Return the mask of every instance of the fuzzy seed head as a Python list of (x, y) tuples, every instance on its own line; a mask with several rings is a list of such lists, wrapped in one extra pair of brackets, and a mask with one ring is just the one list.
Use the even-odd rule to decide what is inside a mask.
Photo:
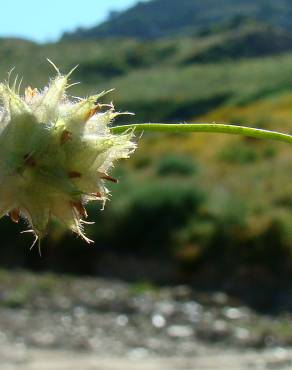
[(104, 204), (109, 195), (105, 185), (107, 181), (115, 181), (108, 173), (116, 160), (128, 157), (135, 149), (136, 145), (132, 140), (134, 133), (130, 132), (119, 135), (112, 135), (109, 125), (118, 114), (112, 105), (102, 105), (98, 101), (106, 92), (83, 99), (71, 99), (66, 94), (70, 73), (64, 76), (57, 70), (57, 75), (42, 92), (27, 86), (24, 96), (20, 95), (15, 82), (12, 87), (8, 82), (0, 84), (0, 218), (7, 214), (17, 223), (22, 216), (26, 219), (37, 238), (41, 239), (46, 233), (48, 224), (52, 218), (58, 219), (63, 225), (89, 242), (83, 232), (82, 222), (87, 216), (85, 204), (90, 201), (99, 201)]

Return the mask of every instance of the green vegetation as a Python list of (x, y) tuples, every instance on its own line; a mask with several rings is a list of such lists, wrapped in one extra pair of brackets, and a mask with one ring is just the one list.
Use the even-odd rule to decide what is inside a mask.
[[(22, 248), (30, 239), (10, 238), (18, 229), (2, 219), (0, 226), (2, 248), (0, 253), (2, 264), (8, 266), (22, 265), (34, 268), (53, 268), (59, 271), (86, 273), (97, 273), (102, 256), (112, 252), (120, 265), (120, 256), (133, 255), (147, 259), (156, 258), (163, 264), (171, 263), (177, 277), (182, 280), (211, 281), (216, 285), (223, 281), (256, 280), (263, 285), (291, 277), (292, 259), (292, 195), (291, 191), (292, 149), (288, 144), (260, 142), (252, 138), (243, 139), (222, 135), (194, 134), (184, 135), (144, 134), (142, 141), (137, 137), (139, 143), (137, 152), (131, 161), (114, 174), (121, 182), (114, 186), (111, 199), (103, 213), (94, 206), (90, 212), (90, 219), (95, 219), (95, 226), (89, 226), (92, 238), (96, 240), (97, 248), (88, 248), (67, 236), (58, 228), (54, 227), (54, 238), (43, 248), (47, 258), (40, 259)], [(284, 28), (291, 23), (291, 5), (288, 1), (244, 0), (225, 0), (220, 7), (214, 6), (214, 1), (169, 1), (158, 0), (140, 4), (98, 28), (66, 37), (56, 44), (38, 45), (28, 41), (13, 39), (0, 39), (0, 79), (5, 79), (8, 71), (14, 65), (18, 74), (24, 77), (23, 85), (42, 86), (53, 72), (45, 59), (50, 57), (65, 73), (79, 63), (71, 82), (82, 81), (71, 89), (72, 96), (88, 95), (104, 89), (116, 88), (114, 92), (104, 98), (105, 103), (113, 100), (118, 110), (135, 112), (136, 116), (123, 116), (117, 120), (119, 124), (135, 122), (216, 122), (241, 124), (291, 133), (292, 111), (292, 33)], [(149, 24), (160, 25), (146, 34), (141, 17)], [(96, 36), (123, 36), (122, 29), (129, 38), (97, 39)], [(10, 299), (8, 304), (17, 305), (22, 298), (21, 294)], [(133, 33), (148, 40), (132, 39)], [(137, 31), (141, 25), (141, 36)]]
[(193, 159), (182, 155), (169, 154), (167, 155), (166, 155), (157, 162), (157, 175), (163, 176), (172, 175), (177, 175), (186, 176), (191, 175), (197, 172), (197, 167)]
[(288, 30), (279, 29), (268, 26), (261, 26), (249, 25), (232, 32), (228, 32), (221, 34), (221, 37), (215, 38), (208, 44), (200, 50), (196, 52), (185, 60), (185, 64), (218, 62), (224, 60), (232, 60), (240, 58), (262, 57), (262, 56), (278, 54), (291, 50), (292, 42), (292, 33)]
[(124, 12), (120, 13), (114, 13), (107, 22), (95, 27), (87, 29), (78, 29), (76, 32), (64, 34), (64, 38), (69, 39), (82, 39), (112, 37), (116, 37), (157, 38), (199, 34), (203, 35), (223, 31), (227, 29), (233, 29), (245, 24), (254, 22), (289, 28), (291, 20), (291, 15), (292, 6), (290, 2), (286, 0), (222, 0), (219, 7), (217, 0), (206, 0), (202, 1), (198, 0), (149, 0), (151, 1), (140, 2), (135, 6)]
[[(206, 64), (185, 64), (194, 54), (194, 50), (199, 49), (202, 44), (195, 39), (181, 39), (170, 41), (156, 41), (142, 44), (138, 42), (126, 40), (122, 41), (70, 42), (64, 42), (42, 46), (19, 40), (0, 40), (0, 55), (4, 56), (0, 68), (0, 79), (6, 78), (6, 72), (14, 65), (18, 74), (24, 77), (23, 85), (31, 84), (38, 87), (43, 85), (48, 74), (53, 73), (46, 60), (47, 56), (54, 61), (63, 71), (67, 71), (79, 63), (79, 67), (73, 77), (74, 81), (83, 81), (80, 85), (73, 87), (71, 91), (72, 95), (86, 95), (104, 89), (115, 88), (115, 92), (106, 98), (109, 102), (113, 99), (118, 109), (136, 112), (136, 117), (132, 118), (122, 117), (122, 121), (140, 122), (144, 121), (181, 122), (206, 113), (223, 104), (244, 104), (278, 93), (289, 91), (292, 85), (291, 65), (292, 59), (292, 54), (287, 54), (265, 58), (245, 59)], [(129, 55), (139, 51), (141, 62), (129, 63)], [(172, 50), (166, 58), (162, 50)], [(144, 66), (142, 60), (147, 61)]]

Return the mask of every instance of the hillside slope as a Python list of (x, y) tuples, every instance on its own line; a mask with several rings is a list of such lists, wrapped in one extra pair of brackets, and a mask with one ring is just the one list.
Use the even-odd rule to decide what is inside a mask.
[[(72, 81), (82, 81), (80, 85), (74, 87), (70, 93), (75, 96), (98, 92), (103, 89), (116, 88), (115, 92), (104, 99), (114, 100), (118, 110), (135, 112), (136, 116), (131, 119), (137, 121), (165, 121), (174, 122), (188, 120), (205, 113), (223, 104), (245, 104), (264, 97), (292, 90), (291, 57), (291, 53), (269, 57), (248, 58), (237, 60), (213, 60), (211, 50), (218, 44), (215, 38), (209, 41), (210, 54), (208, 63), (194, 63), (191, 58), (207, 58), (207, 46), (200, 43), (200, 39), (183, 38), (178, 40), (143, 42), (125, 40), (117, 41), (101, 41), (63, 42), (55, 44), (39, 45), (19, 40), (0, 40), (0, 57), (3, 61), (0, 67), (0, 80), (6, 79), (6, 73), (15, 65), (18, 74), (24, 77), (23, 86), (29, 84), (38, 88), (47, 82), (47, 76), (54, 73), (45, 58), (53, 60), (64, 73), (79, 64), (79, 66), (72, 77)], [(31, 55), (34, 55), (34, 63), (31, 63)]]
[(278, 27), (291, 28), (292, 12), (292, 2), (288, 0), (203, 0), (152, 0), (144, 2), (140, 2), (135, 6), (123, 12), (118, 13), (111, 17), (105, 22), (92, 28), (84, 29), (80, 29), (70, 34), (65, 34), (63, 38), (72, 39), (85, 39), (115, 37), (133, 37), (145, 39), (150, 38), (171, 37), (174, 35), (191, 35), (202, 32), (208, 32), (217, 31), (221, 28), (231, 28), (236, 27), (240, 24), (252, 21), (258, 23), (262, 23)]

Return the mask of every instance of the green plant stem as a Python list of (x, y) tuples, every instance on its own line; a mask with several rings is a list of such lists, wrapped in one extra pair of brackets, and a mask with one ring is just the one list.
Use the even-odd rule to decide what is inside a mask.
[(215, 133), (221, 133), (232, 134), (256, 138), (261, 139), (266, 139), (280, 141), (292, 144), (292, 135), (266, 130), (242, 126), (226, 124), (218, 124), (214, 123), (210, 124), (205, 123), (191, 124), (174, 124), (152, 123), (144, 123), (140, 124), (135, 124), (116, 126), (111, 128), (112, 133), (122, 133), (128, 130), (133, 130), (136, 132), (151, 132), (174, 133), (192, 133), (196, 132)]

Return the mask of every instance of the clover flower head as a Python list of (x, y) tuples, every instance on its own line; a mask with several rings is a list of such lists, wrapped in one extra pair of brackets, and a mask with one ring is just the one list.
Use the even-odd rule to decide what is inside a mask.
[(57, 74), (42, 92), (27, 86), (23, 97), (19, 92), (20, 88), (16, 86), (16, 81), (11, 87), (9, 81), (0, 84), (0, 218), (9, 213), (12, 220), (17, 223), (22, 216), (27, 220), (35, 237), (35, 241), (42, 238), (46, 233), (51, 218), (56, 218), (68, 228), (90, 243), (90, 240), (84, 235), (82, 226), (87, 215), (84, 205), (90, 201), (100, 201), (103, 205), (108, 197), (108, 191), (105, 185), (106, 180), (116, 182), (108, 172), (118, 158), (128, 158), (137, 145), (133, 142), (133, 131), (117, 135), (112, 134), (109, 125), (119, 113), (115, 112), (113, 105), (105, 105), (98, 102), (105, 92), (84, 99), (67, 97), (66, 90), (70, 86), (68, 82), (71, 72), (63, 76), (55, 66)]

